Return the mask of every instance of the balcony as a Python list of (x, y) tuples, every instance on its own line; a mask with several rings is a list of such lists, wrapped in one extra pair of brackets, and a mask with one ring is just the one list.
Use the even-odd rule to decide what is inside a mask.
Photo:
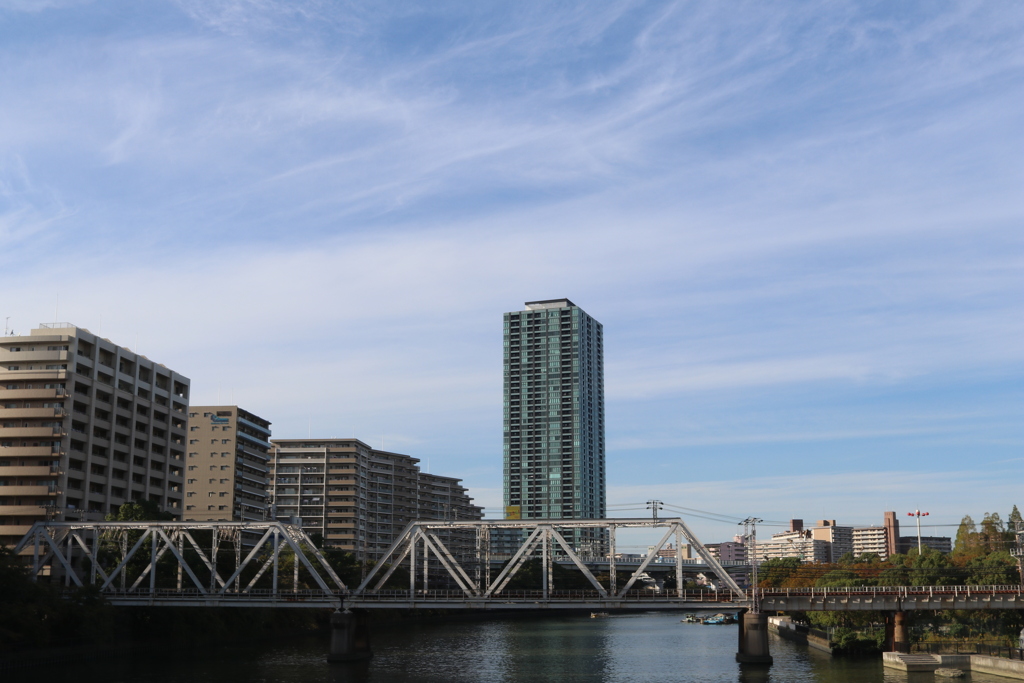
[(45, 496), (56, 495), (59, 490), (55, 487), (33, 485), (31, 486), (6, 486), (0, 487), (0, 492), (5, 496)]
[[(37, 516), (41, 518), (45, 515), (46, 507), (37, 505), (0, 505), (0, 517), (11, 516)], [(6, 527), (0, 527), (1, 529)]]
[[(48, 466), (0, 466), (0, 476), (6, 477), (21, 476), (44, 477), (54, 476), (59, 473), (55, 469)], [(0, 450), (0, 455), (4, 455), (4, 450)], [(1, 494), (4, 489), (0, 489)]]
[(22, 399), (39, 399), (62, 398), (68, 395), (66, 389), (56, 389), (52, 388), (46, 389), (42, 388), (26, 389), (17, 389), (9, 390), (0, 388), (0, 400), (4, 401)]
[(0, 420), (13, 419), (51, 419), (57, 417), (63, 417), (64, 413), (61, 409), (36, 407), (38, 408), (0, 409)]
[(8, 428), (0, 427), (0, 436), (8, 438), (39, 438), (50, 439), (57, 437), (63, 436), (65, 432), (59, 427), (20, 427)]

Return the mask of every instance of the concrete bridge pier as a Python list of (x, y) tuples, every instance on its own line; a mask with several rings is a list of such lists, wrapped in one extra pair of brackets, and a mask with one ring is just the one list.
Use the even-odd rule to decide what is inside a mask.
[(885, 651), (904, 653), (909, 653), (910, 643), (908, 628), (905, 611), (886, 612), (886, 636)]
[(369, 639), (369, 628), (366, 611), (354, 612), (347, 610), (337, 610), (330, 616), (331, 634), (330, 651), (327, 658), (327, 662), (347, 662), (367, 659), (372, 656)]
[(744, 609), (738, 613), (738, 651), (736, 655), (736, 661), (742, 663), (768, 665), (773, 664), (773, 659), (769, 652), (768, 635), (768, 613), (751, 613)]

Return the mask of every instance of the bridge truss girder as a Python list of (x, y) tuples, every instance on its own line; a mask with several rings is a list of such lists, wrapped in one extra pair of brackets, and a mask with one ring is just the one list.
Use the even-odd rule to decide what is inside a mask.
[[(683, 570), (682, 543), (684, 539), (729, 590), (742, 597), (745, 593), (679, 517), (666, 519), (612, 519), (590, 520), (546, 519), (528, 520), (412, 521), (395, 540), (351, 595), (353, 599), (379, 591), (398, 567), (408, 559), (410, 600), (417, 594), (417, 575), (420, 579), (420, 590), (426, 591), (428, 576), (427, 563), (431, 557), (443, 568), (467, 598), (490, 599), (499, 595), (525, 563), (539, 552), (541, 561), (543, 599), (547, 600), (554, 587), (553, 564), (557, 550), (570, 560), (605, 601), (620, 598), (628, 592), (670, 539), (675, 538), (675, 574), (677, 595), (683, 596)], [(622, 588), (618, 589), (615, 556), (615, 531), (624, 528), (665, 528), (664, 534), (637, 569), (632, 572)], [(561, 530), (582, 528), (603, 530), (607, 534), (609, 545), (608, 552), (609, 588), (602, 585), (566, 539)], [(509, 562), (492, 582), (490, 537), (496, 529), (518, 529), (528, 532)], [(475, 537), (475, 554), (463, 555), (463, 562), (472, 565), (475, 581), (437, 534), (441, 530), (473, 533)], [(423, 571), (417, 571), (417, 550), (423, 559)]]
[[(302, 528), (277, 522), (37, 522), (16, 546), (15, 554), (32, 549), (32, 577), (36, 580), (47, 567), (60, 567), (66, 586), (94, 585), (113, 601), (126, 604), (156, 604), (162, 596), (191, 594), (198, 605), (235, 604), (241, 598), (271, 603), (277, 600), (295, 601), (300, 594), (305, 602), (338, 605), (347, 588)], [(157, 587), (157, 565), (164, 557), (170, 557), (177, 572), (175, 589)], [(281, 552), (287, 550), (293, 553), (291, 592), (284, 588), (288, 577), (279, 576)], [(100, 550), (112, 547), (120, 551), (114, 567), (102, 565)], [(317, 588), (312, 590), (299, 589), (300, 566), (304, 567)], [(143, 551), (149, 560), (137, 575), (129, 576), (129, 563), (136, 558), (146, 562)], [(230, 544), (232, 560), (222, 575), (222, 547)], [(210, 547), (197, 543), (194, 532), (210, 533)], [(271, 588), (254, 590), (257, 584), (268, 572)], [(208, 581), (200, 580), (199, 574), (210, 576)]]

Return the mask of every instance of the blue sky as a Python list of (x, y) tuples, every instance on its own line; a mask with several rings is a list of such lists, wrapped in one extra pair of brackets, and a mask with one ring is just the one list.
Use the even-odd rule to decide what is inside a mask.
[[(0, 0), (0, 313), (19, 334), (56, 315), (144, 353), (193, 379), (193, 403), (237, 403), (272, 420), (277, 437), (350, 436), (429, 460), (431, 471), (462, 477), (489, 509), (501, 505), (501, 314), (529, 300), (568, 296), (605, 325), (609, 502), (618, 505), (653, 499), (734, 516), (833, 518), (852, 524), (880, 523), (883, 510), (930, 510), (937, 525), (1024, 503), (1022, 239), (1024, 8), (1014, 3), (758, 2), (368, 2)], [(708, 537), (726, 537), (733, 526), (696, 518), (693, 527)]]

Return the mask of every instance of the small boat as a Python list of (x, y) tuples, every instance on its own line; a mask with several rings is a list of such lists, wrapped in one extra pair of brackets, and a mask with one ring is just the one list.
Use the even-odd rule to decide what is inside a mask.
[(703, 624), (712, 625), (724, 625), (737, 623), (736, 622), (735, 618), (729, 615), (720, 613), (713, 616), (705, 618), (702, 622)]
[(687, 623), (700, 623), (700, 619), (694, 614), (686, 614), (680, 622)]
[(595, 618), (602, 618), (607, 617), (610, 615), (606, 612), (591, 612), (590, 616), (592, 619)]

